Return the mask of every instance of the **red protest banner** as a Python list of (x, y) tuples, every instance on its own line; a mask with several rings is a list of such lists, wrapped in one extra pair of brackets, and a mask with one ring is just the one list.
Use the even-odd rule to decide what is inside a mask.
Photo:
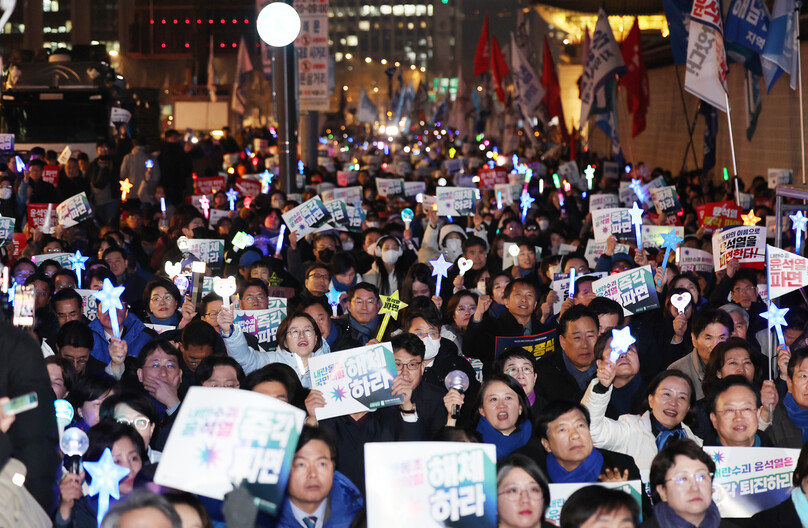
[(483, 167), (478, 170), (479, 184), (479, 188), (485, 190), (493, 189), (496, 184), (504, 184), (508, 183), (508, 172), (501, 168), (493, 168)]
[(701, 205), (696, 207), (698, 217), (699, 225), (705, 228), (705, 233), (711, 233), (720, 228), (728, 226), (743, 224), (741, 217), (743, 210), (732, 201), (724, 201)]
[(59, 173), (60, 167), (57, 165), (53, 166), (49, 165), (43, 168), (42, 179), (56, 187), (58, 186), (59, 177)]
[[(42, 229), (45, 223), (47, 214), (48, 204), (41, 204), (28, 204), (27, 208), (28, 214), (28, 227), (34, 229)], [(52, 204), (50, 225), (53, 229), (58, 225), (57, 204)]]
[(226, 182), (225, 176), (215, 176), (211, 177), (199, 177), (194, 180), (194, 193), (198, 195), (214, 193), (219, 190), (225, 190)]
[(27, 236), (23, 233), (14, 233), (13, 238), (14, 248), (13, 257), (15, 260), (21, 257), (22, 252), (27, 245)]
[(254, 180), (245, 178), (238, 178), (235, 185), (236, 189), (242, 197), (249, 196), (256, 196), (261, 193), (262, 187), (262, 182)]

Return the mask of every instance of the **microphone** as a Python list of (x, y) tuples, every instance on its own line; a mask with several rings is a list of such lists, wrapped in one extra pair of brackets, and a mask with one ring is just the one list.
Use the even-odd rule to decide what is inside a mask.
[[(447, 390), (455, 389), (463, 395), (468, 388), (470, 382), (466, 373), (460, 370), (455, 370), (448, 373), (445, 378), (445, 386)], [(460, 405), (456, 405), (452, 414), (452, 419), (457, 419), (460, 411)]]
[(77, 427), (71, 427), (65, 431), (60, 441), (60, 447), (65, 456), (65, 466), (70, 473), (78, 474), (81, 470), (81, 457), (87, 452), (89, 445), (89, 440), (87, 434)]

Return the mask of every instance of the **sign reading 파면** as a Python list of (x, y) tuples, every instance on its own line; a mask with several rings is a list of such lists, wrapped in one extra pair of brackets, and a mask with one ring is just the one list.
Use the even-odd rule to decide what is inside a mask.
[(392, 381), (397, 374), (392, 347), (389, 342), (385, 342), (310, 358), (309, 364), (312, 389), (322, 391), (327, 406), (316, 409), (316, 416), (318, 420), (360, 412), (403, 403), (403, 396), (392, 396)]
[(234, 324), (238, 326), (243, 332), (256, 336), (263, 348), (267, 350), (274, 349), (277, 345), (277, 330), (282, 320), (286, 317), (287, 309), (287, 299), (283, 298), (268, 298), (268, 308), (260, 310), (236, 310), (234, 314)]
[(768, 256), (768, 262), (767, 269), (768, 271), (769, 299), (775, 299), (804, 286), (808, 284), (808, 258), (803, 257), (770, 245), (767, 246)]
[(339, 230), (347, 231), (350, 226), (350, 219), (348, 216), (347, 205), (341, 200), (333, 200), (325, 203), (324, 204), (331, 216), (330, 225)]
[(589, 205), (590, 211), (619, 208), (620, 205), (618, 196), (613, 194), (595, 194), (590, 196), (590, 200)]
[(711, 253), (698, 249), (681, 247), (679, 251), (679, 266), (681, 271), (706, 272), (713, 272), (713, 257)]
[(235, 184), (235, 188), (239, 193), (241, 197), (248, 196), (256, 196), (261, 193), (262, 187), (261, 181), (248, 178), (238, 178)]
[(555, 349), (554, 347), (556, 334), (556, 330), (551, 330), (543, 333), (527, 336), (506, 337), (502, 336), (497, 336), (495, 340), (495, 354), (498, 356), (511, 348), (521, 348), (533, 354), (536, 359), (540, 358), (552, 353)]
[(298, 85), (300, 109), (306, 111), (315, 110), (328, 111), (330, 94), (329, 85), (329, 53), (328, 0), (295, 0), (295, 10), (300, 14), (301, 24), (301, 30), (294, 44), (298, 59)]
[(0, 152), (10, 153), (14, 151), (15, 139), (15, 135), (13, 134), (4, 133), (0, 135)]
[(457, 187), (438, 187), (436, 191), (436, 196), (438, 207), (438, 216), (473, 216), (476, 208), (476, 189)]
[(330, 214), (319, 197), (314, 197), (282, 215), (285, 222), (291, 231), (297, 232), (298, 238), (323, 230), (324, 227), (329, 229)]
[(350, 205), (346, 206), (346, 210), (349, 222), (348, 227), (349, 231), (358, 233), (362, 231), (362, 225), (365, 220), (365, 213), (363, 208)]
[(715, 271), (719, 271), (725, 269), (729, 260), (737, 258), (743, 267), (763, 269), (765, 265), (766, 228), (762, 226), (730, 226), (720, 230), (713, 235), (712, 245)]
[(65, 227), (72, 227), (85, 220), (92, 218), (93, 212), (86, 194), (82, 192), (65, 200), (56, 207), (58, 223)]
[(584, 487), (592, 485), (596, 485), (612, 489), (618, 489), (624, 491), (637, 501), (639, 510), (642, 511), (642, 481), (638, 480), (629, 480), (631, 481), (611, 482), (569, 483), (549, 483), (550, 491), (551, 501), (547, 508), (546, 515), (546, 519), (558, 523), (560, 518), (560, 513), (564, 504), (574, 492)]
[[(642, 239), (642, 244), (644, 248), (660, 248), (663, 241), (662, 235), (671, 232), (671, 226), (645, 225), (641, 225)], [(684, 227), (680, 226), (673, 226), (676, 235), (680, 238), (684, 238)]]
[(207, 195), (212, 194), (219, 190), (224, 190), (226, 183), (226, 176), (212, 176), (210, 177), (199, 177), (194, 180), (194, 194), (199, 195)]
[(741, 215), (745, 212), (731, 201), (724, 201), (722, 202), (710, 203), (702, 205), (696, 207), (697, 214), (700, 226), (704, 228), (705, 233), (712, 233), (716, 230), (726, 226), (738, 225), (742, 225)]
[(56, 187), (58, 187), (60, 165), (48, 165), (43, 168), (42, 175), (42, 179), (47, 182)]
[(650, 191), (654, 206), (659, 214), (664, 214), (669, 216), (677, 214), (682, 209), (675, 186), (667, 186), (659, 188), (651, 188)]
[(756, 447), (712, 447), (704, 446), (704, 451), (712, 458), (716, 465), (716, 471), (713, 480), (713, 499), (723, 517), (748, 518), (758, 512), (772, 507), (789, 498), (792, 485), (793, 473), (800, 454), (800, 449)]
[(179, 411), (163, 452), (166, 458), (158, 467), (153, 481), (162, 485), (221, 500), (236, 486), (243, 483), (262, 508), (274, 515), (278, 510), (285, 492), (292, 461), (306, 414), (293, 406), (271, 397), (256, 392), (210, 387), (191, 387), (188, 392)]
[[(365, 481), (367, 493), (367, 525), (390, 528), (435, 527), (451, 526), (458, 528), (494, 528), (497, 524), (496, 454), (495, 445), (452, 442), (391, 442), (365, 444)], [(402, 512), (402, 506), (406, 506), (406, 512)]]
[(618, 241), (636, 243), (636, 236), (629, 211), (629, 209), (621, 208), (613, 208), (594, 211), (592, 211), (592, 219), (595, 241), (600, 242), (604, 242), (612, 235), (616, 236)]
[[(568, 297), (570, 286), (570, 273), (555, 273), (551, 285), (551, 290), (556, 291), (559, 299), (553, 306), (554, 314), (558, 314), (563, 303)], [(576, 275), (576, 280), (584, 276), (591, 276), (599, 279), (608, 275), (608, 272), (593, 272), (591, 273), (582, 273)]]
[(0, 216), (0, 247), (8, 245), (12, 242), (14, 233), (16, 220), (14, 218), (4, 217)]
[(792, 169), (783, 169), (769, 168), (767, 178), (768, 188), (773, 189), (780, 185), (790, 185), (792, 182)]
[(630, 315), (640, 313), (660, 307), (654, 283), (653, 274), (649, 264), (638, 268), (629, 270), (599, 279), (592, 284), (592, 289), (598, 297), (606, 297), (617, 302), (623, 307), (624, 315)]

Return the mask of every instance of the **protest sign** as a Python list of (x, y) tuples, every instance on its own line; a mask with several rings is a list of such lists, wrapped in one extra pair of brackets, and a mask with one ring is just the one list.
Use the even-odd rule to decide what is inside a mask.
[(112, 107), (110, 114), (110, 125), (115, 126), (128, 123), (131, 119), (132, 115), (128, 110), (122, 108), (116, 107)]
[(438, 208), (437, 212), (439, 216), (473, 216), (476, 208), (476, 196), (475, 189), (456, 187), (437, 187), (436, 194)]
[(596, 211), (592, 211), (592, 227), (596, 242), (604, 242), (612, 235), (616, 236), (619, 241), (636, 243), (636, 235), (629, 211), (629, 209), (621, 208), (611, 208)]
[(77, 289), (76, 292), (82, 297), (82, 313), (90, 322), (97, 318), (97, 307), (98, 301), (93, 295), (98, 292), (94, 290), (84, 289)]
[(770, 299), (775, 299), (804, 286), (808, 285), (808, 258), (803, 257), (768, 244), (767, 248), (768, 265), (767, 263), (768, 277), (768, 290)]
[(615, 162), (610, 162), (608, 161), (603, 163), (603, 179), (619, 179), (619, 165)]
[(210, 177), (197, 177), (194, 181), (194, 194), (201, 195), (209, 195), (214, 193), (219, 190), (224, 190), (226, 185), (226, 176), (212, 176)]
[(459, 172), (463, 169), (463, 163), (462, 159), (455, 158), (453, 159), (448, 159), (443, 162), (443, 167), (449, 175)]
[(713, 479), (713, 500), (718, 507), (722, 517), (741, 518), (748, 518), (762, 510), (772, 507), (789, 498), (792, 486), (793, 473), (800, 454), (800, 449), (757, 447), (712, 447), (704, 446), (704, 451), (712, 458), (716, 465), (715, 475)]
[[(591, 269), (597, 267), (597, 262), (599, 258), (605, 251), (607, 242), (597, 242), (593, 239), (588, 239), (584, 255)], [(629, 253), (629, 246), (621, 244), (617, 244), (614, 250), (614, 253)]]
[(681, 211), (682, 207), (675, 186), (666, 186), (658, 188), (651, 188), (650, 191), (651, 196), (654, 206), (659, 214), (664, 214), (670, 216), (675, 215)]
[(362, 202), (363, 194), (362, 186), (343, 187), (341, 187), (325, 190), (321, 193), (322, 201), (327, 202), (333, 200), (341, 200), (347, 204), (353, 204), (358, 202)]
[(217, 264), (223, 261), (224, 247), (224, 240), (216, 239), (188, 239), (184, 237), (180, 237), (178, 241), (178, 247), (184, 254), (188, 253), (194, 256), (199, 260), (208, 264)]
[(358, 175), (356, 171), (347, 171), (343, 170), (337, 172), (337, 182), (338, 186), (343, 187), (356, 183), (358, 180)]
[(362, 231), (362, 226), (365, 219), (365, 213), (362, 207), (358, 207), (350, 205), (346, 206), (346, 211), (349, 221), (348, 230), (352, 232), (358, 233)]
[(14, 243), (13, 252), (13, 257), (16, 259), (21, 256), (23, 251), (27, 245), (27, 237), (25, 233), (13, 233), (13, 245)]
[(556, 483), (549, 483), (551, 501), (547, 508), (546, 515), (546, 520), (558, 523), (560, 518), (560, 513), (564, 504), (575, 491), (587, 486), (596, 485), (611, 489), (618, 489), (627, 493), (637, 502), (639, 511), (642, 511), (642, 502), (643, 490), (642, 481), (638, 480), (629, 480), (631, 481), (609, 482)]
[[(570, 279), (570, 273), (556, 273), (551, 283), (551, 290), (556, 291), (558, 294), (559, 300), (553, 306), (554, 314), (559, 314), (562, 303), (569, 297)], [(599, 279), (608, 275), (606, 272), (591, 272), (593, 273), (576, 274), (576, 280), (584, 276), (591, 276)]]
[(732, 201), (723, 201), (696, 206), (697, 214), (700, 226), (704, 228), (705, 233), (712, 233), (716, 230), (726, 226), (738, 225), (742, 225), (741, 215), (745, 212)]
[(260, 181), (248, 178), (237, 178), (235, 185), (235, 189), (239, 192), (241, 198), (248, 196), (256, 196), (260, 194), (262, 190), (262, 182)]
[(744, 210), (751, 210), (754, 206), (754, 194), (748, 193), (738, 192), (738, 205)]
[(479, 178), (478, 184), (480, 189), (485, 190), (494, 189), (495, 185), (500, 184), (508, 184), (508, 173), (505, 169), (497, 167), (492, 169), (486, 166), (479, 169), (477, 174)]
[(655, 287), (653, 274), (649, 264), (638, 268), (629, 270), (599, 279), (592, 284), (592, 288), (597, 297), (605, 297), (616, 301), (623, 307), (624, 315), (631, 315), (655, 309), (660, 307)]
[(426, 192), (426, 182), (422, 181), (404, 181), (404, 193), (405, 197), (414, 197), (418, 195)]
[(211, 209), (209, 211), (209, 225), (212, 229), (216, 226), (221, 218), (225, 218), (229, 216), (231, 211), (227, 210)]
[(738, 259), (743, 267), (758, 269), (763, 269), (765, 264), (766, 228), (762, 226), (729, 226), (719, 230), (713, 235), (712, 244), (715, 272), (725, 269), (729, 260)]
[(325, 206), (331, 216), (330, 225), (339, 230), (348, 230), (350, 223), (350, 218), (348, 217), (347, 206), (342, 200), (332, 200), (324, 203)]
[(154, 324), (144, 323), (144, 326), (154, 331), (159, 335), (167, 331), (175, 330), (177, 326), (170, 325)]
[(15, 149), (15, 134), (3, 133), (0, 136), (0, 152), (8, 153), (12, 153)]
[(561, 178), (568, 181), (572, 185), (576, 185), (581, 190), (587, 190), (587, 183), (585, 179), (581, 177), (577, 163), (574, 161), (569, 161), (564, 163), (560, 163), (558, 167), (558, 173)]
[(683, 247), (679, 247), (679, 266), (681, 271), (704, 272), (709, 273), (713, 271), (713, 257), (711, 253), (698, 249)]
[(93, 212), (85, 192), (82, 192), (65, 200), (56, 207), (58, 223), (65, 227), (72, 227), (85, 220), (92, 218)]
[(374, 527), (398, 528), (451, 526), (455, 527), (494, 528), (497, 524), (496, 452), (494, 445), (453, 442), (387, 442), (365, 444), (365, 481), (367, 493), (367, 525)]
[(495, 185), (495, 199), (501, 192), (503, 206), (512, 204), (518, 200), (524, 187), (522, 184), (509, 184), (499, 184)]
[(576, 252), (579, 248), (579, 247), (575, 245), (560, 243), (558, 249), (558, 255), (563, 256), (572, 253)]
[(640, 201), (635, 192), (632, 188), (628, 186), (628, 182), (621, 182), (621, 185), (618, 191), (618, 195), (620, 204), (626, 207), (630, 207), (634, 202)]
[(69, 259), (73, 254), (62, 252), (57, 253), (52, 253), (36, 255), (30, 258), (34, 263), (38, 266), (47, 260), (52, 260), (58, 263), (62, 267), (68, 269), (72, 268)]
[(511, 348), (522, 348), (532, 354), (538, 359), (550, 354), (555, 350), (555, 344), (556, 330), (551, 330), (543, 333), (526, 336), (507, 337), (498, 335), (495, 339), (495, 355), (498, 356)]
[(376, 178), (375, 181), (378, 195), (390, 199), (397, 197), (404, 197), (404, 180), (400, 178), (392, 178), (388, 179)]
[(285, 222), (291, 231), (297, 232), (298, 238), (329, 228), (330, 214), (319, 197), (314, 197), (305, 202), (282, 215)]
[[(663, 241), (662, 235), (667, 234), (671, 232), (671, 226), (647, 225), (641, 225), (641, 234), (643, 248), (660, 248)], [(676, 226), (673, 228), (677, 237), (684, 238), (684, 227), (680, 226)]]
[(0, 216), (0, 247), (6, 246), (12, 243), (15, 227), (16, 222), (15, 218), (4, 217)]
[(611, 194), (594, 194), (590, 196), (589, 206), (590, 212), (607, 209), (619, 208), (620, 203), (617, 195)]
[(472, 188), (477, 189), (477, 185), (475, 180), (476, 176), (469, 174), (464, 173), (456, 174), (453, 181), (455, 186), (459, 187)]
[(236, 486), (243, 483), (262, 508), (271, 514), (276, 514), (281, 505), (298, 439), (306, 413), (280, 400), (256, 392), (210, 387), (191, 387), (183, 401), (163, 452), (164, 457), (155, 474), (154, 481), (162, 485), (220, 500)]
[(245, 333), (256, 336), (259, 342), (265, 350), (270, 350), (277, 347), (277, 330), (282, 320), (286, 317), (287, 311), (287, 298), (271, 298), (268, 299), (268, 308), (259, 310), (236, 310), (234, 314), (234, 325), (236, 325)]
[(386, 342), (313, 357), (309, 361), (309, 367), (312, 389), (322, 391), (327, 406), (316, 409), (316, 416), (318, 420), (360, 412), (403, 403), (403, 396), (392, 396), (392, 382), (397, 374), (392, 347), (389, 342)]
[(773, 189), (780, 185), (790, 185), (792, 182), (792, 169), (785, 169), (769, 168), (767, 178), (768, 188)]
[(55, 187), (58, 187), (59, 177), (59, 172), (60, 168), (59, 165), (48, 165), (43, 168), (42, 175), (42, 180), (46, 181)]
[(57, 158), (57, 163), (64, 166), (70, 158), (72, 154), (72, 150), (69, 145), (66, 145), (62, 151)]

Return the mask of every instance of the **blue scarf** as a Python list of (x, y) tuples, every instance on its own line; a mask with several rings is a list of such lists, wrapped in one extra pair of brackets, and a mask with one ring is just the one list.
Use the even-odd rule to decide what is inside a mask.
[(333, 320), (329, 320), (330, 324), (330, 331), (329, 335), (326, 339), (327, 344), (328, 342), (329, 347), (332, 347), (338, 336), (338, 330)]
[(801, 430), (803, 442), (808, 441), (808, 410), (801, 409), (793, 397), (791, 393), (787, 393), (784, 399), (784, 404), (789, 418), (793, 424)]
[(366, 326), (361, 324), (352, 316), (349, 317), (349, 322), (351, 329), (360, 334), (361, 341), (363, 345), (367, 343), (368, 340), (376, 338), (376, 333), (380, 325), (381, 317), (377, 315), (375, 319)]
[(687, 435), (680, 423), (675, 429), (669, 429), (657, 421), (652, 414), (651, 419), (653, 428), (659, 431), (656, 435), (656, 440), (655, 440), (658, 451), (662, 451), (662, 450), (670, 440), (687, 439)]
[(347, 293), (348, 289), (357, 283), (357, 278), (355, 275), (353, 282), (349, 285), (345, 285), (334, 278), (331, 282), (331, 286), (337, 291), (341, 293)]
[(149, 317), (151, 324), (165, 325), (170, 326), (177, 326), (181, 320), (179, 312), (175, 312), (172, 316), (167, 319), (158, 319), (155, 315), (151, 314)]
[(660, 528), (718, 528), (721, 522), (721, 517), (716, 504), (712, 502), (706, 511), (703, 521), (696, 527), (691, 523), (681, 517), (669, 506), (667, 502), (660, 502), (654, 506), (654, 516), (657, 520)]
[(476, 429), (481, 435), (484, 443), (489, 443), (495, 445), (498, 460), (510, 454), (525, 445), (532, 435), (532, 427), (529, 421), (525, 420), (521, 425), (517, 425), (516, 430), (507, 436), (498, 431), (489, 423), (485, 417), (481, 416)]
[(586, 483), (597, 482), (599, 478), (604, 460), (602, 455), (598, 450), (593, 448), (591, 452), (583, 462), (577, 467), (571, 471), (568, 471), (559, 464), (552, 452), (547, 457), (546, 463), (548, 475), (552, 483)]
[(803, 526), (808, 526), (808, 500), (801, 488), (798, 486), (793, 489), (791, 493), (791, 499), (798, 515)]

